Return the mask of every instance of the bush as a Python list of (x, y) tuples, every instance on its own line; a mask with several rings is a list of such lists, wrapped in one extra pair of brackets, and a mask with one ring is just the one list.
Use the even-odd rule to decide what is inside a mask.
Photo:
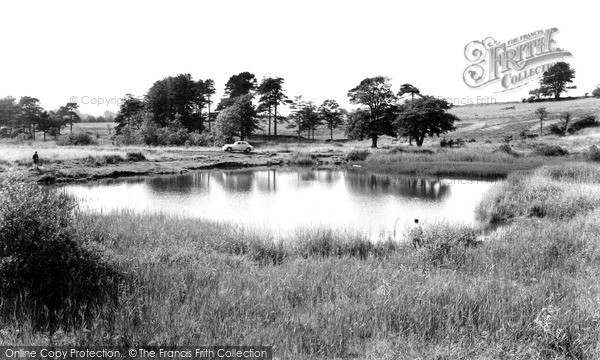
[(417, 154), (425, 154), (429, 155), (434, 153), (436, 152), (430, 149), (424, 149), (416, 147), (404, 147), (396, 146), (398, 147), (394, 147), (387, 151), (388, 154), (408, 153)]
[(10, 142), (14, 144), (21, 144), (27, 142), (31, 140), (31, 136), (29, 134), (23, 133), (17, 133), (11, 140)]
[(370, 154), (370, 150), (352, 149), (347, 153), (346, 158), (347, 161), (364, 161)]
[(534, 150), (535, 155), (548, 156), (563, 156), (568, 155), (568, 151), (565, 149), (557, 145), (541, 145)]
[(146, 158), (143, 153), (139, 152), (128, 152), (126, 155), (126, 160), (129, 161), (137, 162), (138, 161), (145, 161), (146, 159)]
[(142, 136), (140, 131), (136, 131), (130, 127), (126, 126), (122, 129), (121, 129), (119, 134), (114, 136), (113, 140), (116, 145), (135, 145), (142, 144), (143, 142)]
[(564, 136), (565, 134), (565, 132), (563, 128), (557, 124), (552, 124), (549, 128), (551, 134), (559, 136)]
[(125, 161), (125, 160), (126, 159), (119, 155), (115, 154), (107, 154), (109, 155), (95, 156), (89, 156), (83, 160), (89, 165), (104, 166), (108, 164), (116, 164)]
[(588, 160), (598, 162), (600, 162), (600, 150), (596, 145), (592, 145), (589, 150), (587, 154), (587, 156)]
[(505, 153), (512, 156), (519, 156), (519, 154), (513, 150), (511, 146), (508, 144), (502, 144), (497, 150), (497, 152), (500, 152)]
[(82, 241), (76, 238), (76, 232), (73, 225), (73, 211), (76, 205), (74, 200), (63, 193), (47, 190), (31, 185), (25, 185), (10, 179), (0, 183), (0, 304), (0, 318), (7, 319), (17, 313), (24, 319), (29, 318), (36, 328), (54, 328), (77, 325), (73, 322), (84, 321), (108, 304), (116, 305), (118, 294), (118, 285), (122, 277)]
[(600, 123), (596, 121), (596, 117), (594, 116), (587, 116), (582, 119), (574, 122), (573, 123), (569, 128), (569, 133), (572, 133), (571, 134), (583, 129), (592, 127), (596, 127), (600, 125)]
[(56, 141), (57, 145), (65, 146), (76, 145), (80, 145), (84, 146), (97, 144), (96, 140), (89, 134), (84, 132), (77, 133), (71, 133), (67, 135), (63, 136)]
[(305, 153), (296, 152), (298, 153), (294, 153), (290, 159), (290, 163), (295, 165), (306, 166), (317, 165), (317, 161), (310, 155)]
[(202, 133), (194, 132), (188, 134), (188, 138), (185, 144), (187, 146), (203, 146), (201, 147), (211, 146), (215, 145), (216, 141), (214, 135), (206, 132)]

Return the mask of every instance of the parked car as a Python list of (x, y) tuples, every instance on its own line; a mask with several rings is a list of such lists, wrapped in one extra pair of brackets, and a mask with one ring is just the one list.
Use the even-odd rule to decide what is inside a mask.
[(250, 144), (245, 141), (236, 141), (235, 143), (231, 144), (226, 144), (223, 146), (223, 150), (228, 152), (235, 151), (242, 151), (246, 153), (250, 152), (255, 149), (250, 145)]

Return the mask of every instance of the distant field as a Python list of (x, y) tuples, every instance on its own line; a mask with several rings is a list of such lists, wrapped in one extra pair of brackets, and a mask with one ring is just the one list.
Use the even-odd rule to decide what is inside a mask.
[[(502, 141), (503, 137), (512, 135), (516, 139), (522, 131), (535, 134), (539, 133), (539, 121), (534, 112), (538, 107), (546, 107), (550, 115), (544, 125), (545, 131), (551, 124), (556, 123), (565, 112), (570, 112), (575, 120), (586, 115), (593, 115), (600, 119), (600, 98), (589, 98), (581, 99), (532, 103), (523, 103), (519, 102), (462, 106), (454, 107), (451, 112), (460, 118), (457, 131), (446, 135), (448, 137), (474, 138), (480, 140)], [(329, 129), (322, 127), (315, 131), (315, 139), (323, 141), (330, 138)], [(296, 136), (295, 130), (286, 128), (287, 124), (278, 124), (278, 135)], [(334, 134), (334, 139), (344, 139), (345, 135), (342, 129), (335, 129)], [(268, 126), (265, 121), (259, 134), (267, 134)], [(600, 139), (600, 133), (591, 130), (591, 134)], [(308, 133), (304, 132), (301, 136), (306, 137)], [(435, 143), (439, 141), (434, 138)], [(509, 108), (514, 106), (514, 110)]]
[(600, 99), (596, 98), (584, 98), (586, 99), (566, 100), (556, 102), (552, 101), (535, 103), (502, 103), (486, 105), (476, 105), (455, 107), (450, 111), (462, 120), (458, 126), (458, 130), (450, 136), (454, 137), (494, 139), (512, 135), (516, 137), (523, 131), (530, 133), (539, 133), (539, 121), (534, 112), (538, 107), (546, 107), (550, 115), (545, 124), (545, 128), (551, 124), (556, 123), (565, 112), (570, 112), (575, 120), (584, 116), (593, 115), (600, 119)]

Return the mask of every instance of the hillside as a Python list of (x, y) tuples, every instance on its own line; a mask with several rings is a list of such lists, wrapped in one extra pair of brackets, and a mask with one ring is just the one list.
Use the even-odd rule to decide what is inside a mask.
[[(487, 139), (493, 140), (509, 136), (518, 137), (523, 131), (535, 134), (539, 133), (539, 121), (534, 112), (538, 107), (546, 107), (549, 113), (549, 117), (544, 125), (545, 131), (551, 124), (556, 123), (565, 112), (570, 112), (575, 120), (588, 115), (593, 115), (600, 119), (600, 99), (596, 98), (581, 99), (532, 103), (500, 103), (496, 104), (463, 106), (453, 108), (451, 112), (462, 120), (458, 125), (458, 129), (451, 137), (460, 137), (469, 139), (474, 138), (478, 140)], [(595, 134), (596, 129), (587, 129), (590, 133)]]
[[(592, 143), (600, 142), (600, 128), (592, 129), (584, 129), (573, 136), (558, 138), (549, 135), (548, 127), (559, 121), (561, 116), (566, 112), (570, 112), (574, 121), (589, 115), (593, 115), (600, 120), (600, 99), (591, 97), (571, 100), (553, 101), (530, 103), (517, 102), (461, 106), (454, 107), (451, 112), (460, 118), (461, 122), (457, 124), (458, 130), (445, 136), (447, 137), (469, 139), (474, 139), (479, 142), (489, 140), (493, 142), (502, 142), (505, 136), (512, 136), (516, 141), (524, 130), (527, 134), (539, 134), (539, 121), (534, 112), (538, 107), (546, 107), (550, 117), (544, 123), (544, 139), (551, 137), (553, 142), (571, 147), (585, 147)], [(325, 127), (321, 127), (315, 131), (315, 139), (323, 141), (331, 136)], [(292, 129), (288, 129), (285, 124), (278, 124), (278, 134), (286, 136), (296, 136)], [(334, 139), (345, 139), (344, 129), (335, 129), (334, 134)], [(262, 126), (264, 130), (257, 133), (266, 135), (268, 127), (265, 121)], [(427, 144), (440, 141), (436, 138), (426, 141)], [(302, 136), (307, 137), (305, 131)], [(383, 140), (382, 145), (388, 142)]]

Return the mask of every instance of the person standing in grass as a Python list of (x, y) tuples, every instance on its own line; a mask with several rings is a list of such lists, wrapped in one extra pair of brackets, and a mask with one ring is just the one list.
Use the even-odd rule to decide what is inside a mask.
[(412, 240), (413, 246), (416, 248), (422, 247), (423, 230), (420, 224), (418, 219), (414, 219), (414, 223), (410, 231), (410, 236)]
[(35, 152), (32, 158), (33, 158), (34, 167), (36, 170), (39, 169), (39, 156), (36, 150)]

